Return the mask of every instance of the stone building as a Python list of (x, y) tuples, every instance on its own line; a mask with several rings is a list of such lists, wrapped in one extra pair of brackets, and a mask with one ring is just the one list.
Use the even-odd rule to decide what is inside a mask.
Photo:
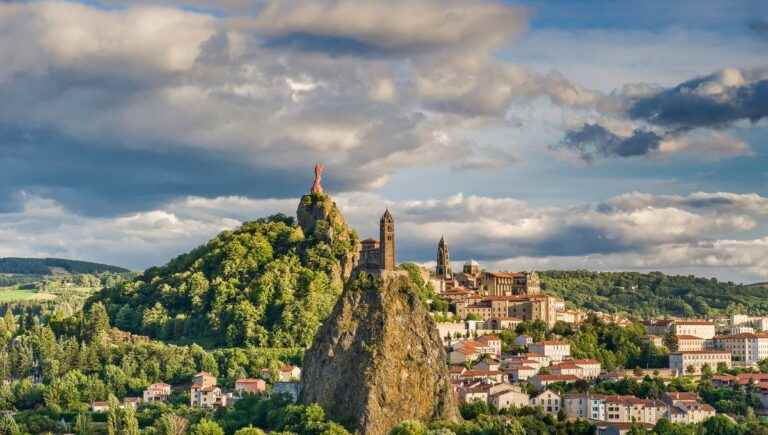
[(443, 236), (438, 243), (437, 255), (436, 278), (446, 280), (451, 280), (453, 277), (449, 257), (449, 252), (448, 247)]
[(396, 264), (395, 232), (394, 225), (394, 220), (388, 208), (380, 219), (380, 240), (369, 238), (361, 242), (360, 259), (359, 264), (363, 269), (374, 270), (384, 270), (391, 271), (395, 270)]
[(470, 289), (476, 290), (480, 287), (482, 280), (482, 274), (479, 263), (474, 260), (468, 260), (463, 266), (462, 272), (454, 274), (454, 280), (459, 286)]
[(538, 295), (534, 296), (502, 296), (488, 297), (478, 300), (467, 299), (455, 303), (457, 316), (461, 319), (465, 319), (468, 315), (472, 314), (484, 321), (494, 319), (511, 317), (529, 321), (541, 320), (551, 327), (557, 320), (557, 298), (547, 295)]
[(490, 296), (536, 295), (541, 292), (540, 285), (540, 278), (536, 272), (485, 272), (482, 276), (482, 288)]

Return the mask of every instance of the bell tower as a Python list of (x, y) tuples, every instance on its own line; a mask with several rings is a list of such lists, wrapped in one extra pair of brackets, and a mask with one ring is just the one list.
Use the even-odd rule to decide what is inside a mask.
[(445, 241), (443, 236), (438, 243), (437, 258), (436, 274), (437, 278), (442, 279), (451, 279), (453, 275), (452, 274), (450, 262), (449, 257), (449, 252), (448, 247)]
[(395, 246), (395, 237), (394, 220), (388, 208), (380, 219), (380, 267), (381, 269), (390, 271), (395, 270), (396, 263)]

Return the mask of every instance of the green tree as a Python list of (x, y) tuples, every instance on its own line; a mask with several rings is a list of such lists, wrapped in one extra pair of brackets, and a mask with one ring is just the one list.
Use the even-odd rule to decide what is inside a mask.
[(264, 431), (258, 428), (255, 428), (251, 426), (247, 426), (249, 427), (242, 428), (236, 431), (234, 435), (265, 435)]
[(75, 422), (74, 430), (77, 435), (90, 435), (94, 434), (91, 421), (89, 417), (85, 414), (82, 413), (77, 415)]
[(214, 421), (206, 419), (202, 419), (201, 421), (191, 427), (190, 435), (224, 435), (223, 429)]
[(121, 435), (139, 435), (140, 431), (138, 421), (135, 414), (135, 410), (130, 406), (125, 406), (122, 413), (122, 426)]
[(427, 427), (420, 421), (416, 420), (405, 420), (396, 426), (390, 431), (390, 435), (425, 435), (427, 431)]
[(158, 435), (182, 435), (186, 434), (189, 426), (189, 423), (187, 419), (171, 413), (165, 413), (157, 421), (155, 425)]

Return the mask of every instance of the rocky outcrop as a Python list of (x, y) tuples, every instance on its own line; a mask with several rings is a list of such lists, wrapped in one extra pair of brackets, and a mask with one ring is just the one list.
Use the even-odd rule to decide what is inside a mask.
[(318, 403), (330, 417), (363, 434), (374, 435), (386, 435), (393, 426), (407, 419), (432, 420), (437, 419), (458, 420), (458, 413), (451, 387), (446, 362), (446, 355), (435, 325), (419, 298), (411, 289), (412, 284), (406, 275), (398, 272), (381, 272), (376, 278), (362, 272), (349, 281), (333, 312), (320, 329), (311, 348), (305, 354), (302, 377), (302, 402), (307, 403)]
[(297, 209), (297, 220), (304, 233), (305, 237), (314, 238), (329, 244), (339, 264), (338, 269), (332, 279), (340, 287), (351, 275), (359, 262), (360, 243), (356, 233), (349, 228), (343, 216), (334, 201), (327, 195), (323, 193), (313, 193), (302, 196)]

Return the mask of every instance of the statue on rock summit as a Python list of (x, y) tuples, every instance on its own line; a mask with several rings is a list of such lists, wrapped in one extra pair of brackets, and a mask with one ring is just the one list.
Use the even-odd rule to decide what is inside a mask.
[(317, 163), (314, 168), (315, 178), (312, 186), (310, 190), (311, 194), (323, 194), (323, 189), (321, 185), (322, 173), (324, 169), (324, 165)]

